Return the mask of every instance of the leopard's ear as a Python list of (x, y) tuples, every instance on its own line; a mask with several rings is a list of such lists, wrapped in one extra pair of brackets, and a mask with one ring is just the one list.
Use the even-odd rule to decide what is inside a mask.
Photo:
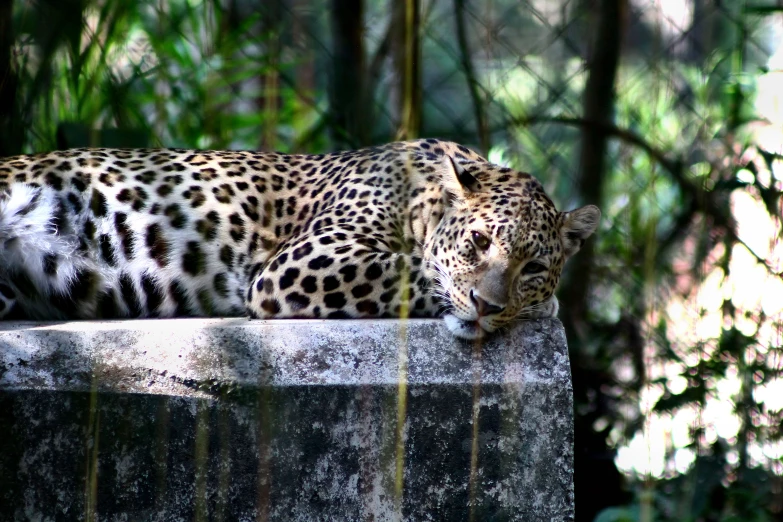
[(468, 194), (478, 192), (481, 187), (480, 183), (463, 165), (447, 154), (444, 154), (444, 172), (442, 178), (444, 192), (449, 202), (464, 202)]
[(560, 234), (566, 257), (569, 257), (577, 253), (583, 245), (586, 239), (596, 231), (601, 215), (601, 211), (595, 205), (588, 205), (569, 212), (563, 213), (564, 217), (561, 229)]

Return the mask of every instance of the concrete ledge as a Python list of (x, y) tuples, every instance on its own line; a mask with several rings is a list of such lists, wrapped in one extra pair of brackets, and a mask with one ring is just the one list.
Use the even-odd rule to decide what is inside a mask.
[(46, 324), (0, 322), (0, 423), (4, 445), (0, 457), (0, 512), (14, 519), (223, 520), (412, 520), (573, 520), (572, 392), (563, 326), (556, 320), (527, 322), (478, 346), (453, 339), (439, 320), (321, 321), (249, 321), (245, 319), (178, 319)]

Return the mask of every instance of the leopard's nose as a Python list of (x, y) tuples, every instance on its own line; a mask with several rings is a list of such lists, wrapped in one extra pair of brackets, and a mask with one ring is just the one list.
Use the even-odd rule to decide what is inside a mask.
[(480, 317), (488, 315), (497, 314), (501, 312), (505, 309), (505, 306), (501, 306), (490, 303), (479, 296), (475, 290), (470, 290), (470, 299)]

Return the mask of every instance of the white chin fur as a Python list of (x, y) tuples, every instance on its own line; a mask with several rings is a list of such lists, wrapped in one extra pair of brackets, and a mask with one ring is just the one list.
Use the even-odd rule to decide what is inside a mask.
[(458, 318), (452, 314), (448, 314), (443, 317), (446, 326), (450, 333), (456, 337), (469, 340), (481, 339), (486, 333), (478, 324), (476, 321), (465, 321)]
[(557, 317), (559, 310), (559, 301), (553, 294), (546, 303), (546, 313), (541, 317)]

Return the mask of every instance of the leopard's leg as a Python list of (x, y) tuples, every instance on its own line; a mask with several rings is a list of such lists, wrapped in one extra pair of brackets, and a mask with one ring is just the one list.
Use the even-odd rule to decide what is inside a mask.
[(7, 284), (1, 281), (0, 282), (0, 320), (2, 320), (10, 314), (16, 303), (16, 297), (12, 288)]
[(95, 294), (101, 275), (80, 244), (73, 213), (61, 194), (48, 188), (19, 183), (14, 183), (0, 194), (0, 304), (0, 319), (10, 313), (11, 307), (16, 309), (13, 315), (29, 319), (63, 319), (91, 312), (94, 308)]
[(439, 307), (435, 298), (431, 296), (420, 256), (399, 249), (393, 250), (398, 244), (389, 245), (381, 239), (369, 235), (324, 229), (310, 236), (296, 240), (274, 255), (252, 280), (247, 295), (246, 304), (249, 316), (263, 318), (331, 318), (404, 317), (435, 317)]

